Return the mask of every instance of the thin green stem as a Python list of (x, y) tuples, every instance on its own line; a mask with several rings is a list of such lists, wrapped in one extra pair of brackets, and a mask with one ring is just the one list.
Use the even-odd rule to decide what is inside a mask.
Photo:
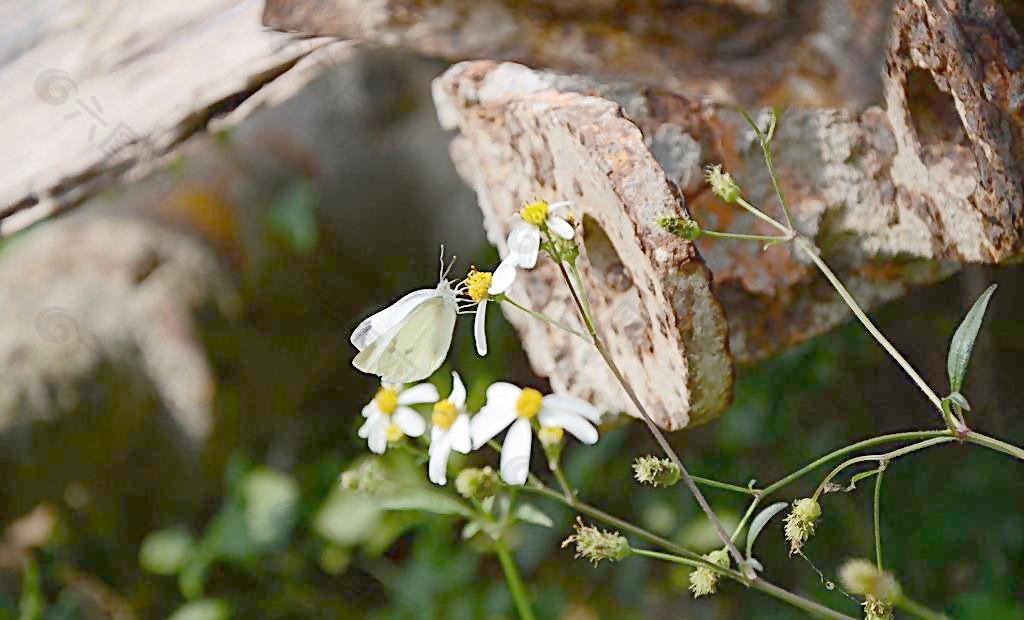
[(559, 465), (555, 464), (551, 469), (567, 501), (570, 506), (575, 505), (576, 501), (576, 495), (568, 481), (565, 477), (564, 473)]
[[(626, 379), (605, 347), (598, 333), (589, 309), (580, 299), (580, 295), (575, 288), (563, 262), (559, 262), (559, 268), (590, 334), (594, 346), (605, 362), (640, 414), (647, 427), (665, 453), (679, 469), (685, 484), (704, 512), (739, 567), (745, 565), (743, 557), (715, 513), (686, 469), (681, 460), (656, 425), (632, 387)], [(569, 263), (569, 269), (573, 272), (575, 279), (579, 281), (578, 271), (573, 263)]]
[(948, 616), (939, 612), (934, 611), (910, 598), (903, 594), (901, 594), (894, 604), (907, 612), (919, 618), (927, 620), (949, 620)]
[(876, 476), (876, 481), (873, 502), (873, 512), (874, 532), (876, 559), (876, 565), (879, 571), (883, 570), (883, 561), (881, 537), (880, 510), (881, 489), (886, 465), (884, 460)]
[(750, 203), (742, 197), (737, 197), (737, 203), (738, 205), (756, 217), (764, 221), (789, 236), (793, 236), (793, 231), (766, 214), (755, 206)]
[[(782, 207), (788, 228), (793, 231), (793, 220), (789, 207), (777, 178), (773, 163), (772, 154), (769, 141), (760, 129), (756, 123), (745, 111), (741, 111), (744, 117), (756, 133), (761, 147), (767, 170), (769, 174), (775, 192), (778, 197)], [(775, 112), (773, 109), (772, 132), (774, 134), (774, 126), (777, 121), (775, 117)]]
[(825, 477), (816, 490), (812, 497), (816, 500), (824, 490), (827, 484), (843, 470), (858, 463), (872, 461), (877, 461), (886, 462), (913, 452), (925, 449), (932, 446), (955, 441), (955, 437), (948, 436), (946, 437), (938, 437), (919, 442), (881, 455), (866, 455), (853, 458), (843, 462), (831, 471), (829, 475)]
[(861, 308), (846, 288), (819, 255), (818, 251), (806, 238), (796, 238), (796, 245), (801, 248), (823, 273), (865, 328), (887, 352), (903, 369), (932, 403), (941, 415), (942, 407), (941, 400), (912, 366), (877, 328)]
[(731, 539), (735, 542), (737, 541), (740, 534), (742, 533), (753, 513), (759, 505), (761, 500), (761, 496), (755, 496), (755, 497), (749, 506), (735, 529)]
[(501, 539), (495, 541), (494, 547), (505, 575), (508, 586), (521, 620), (535, 620), (525, 586), (520, 576), (514, 560), (507, 546)]
[(732, 484), (697, 476), (691, 476), (694, 482), (700, 485), (711, 487), (742, 494), (754, 496), (758, 496), (758, 490)]
[(518, 309), (534, 317), (544, 321), (570, 334), (588, 341), (589, 343), (589, 338), (585, 334), (567, 326), (560, 322), (544, 314), (530, 309), (518, 303), (506, 295), (501, 295), (498, 300), (506, 302)]
[(867, 439), (836, 450), (817, 459), (811, 463), (790, 474), (761, 490), (762, 498), (773, 493), (799, 479), (823, 465), (831, 461), (858, 450), (882, 444), (903, 441), (916, 440), (940, 437), (953, 437), (952, 431), (947, 430), (937, 430), (933, 431), (914, 431), (884, 435)]
[(1008, 443), (982, 434), (972, 430), (965, 433), (964, 438), (968, 442), (983, 446), (1001, 452), (1019, 460), (1024, 460), (1024, 449)]
[(723, 232), (701, 229), (700, 235), (715, 238), (755, 241), (767, 243), (778, 243), (785, 242), (791, 239), (790, 235), (776, 236), (751, 234), (733, 233)]
[(729, 568), (722, 567), (712, 563), (702, 563), (697, 561), (671, 554), (640, 548), (631, 548), (632, 552), (637, 555), (659, 560), (680, 564), (696, 568), (707, 568), (721, 575), (730, 577), (742, 583), (745, 583), (743, 576), (738, 572)]

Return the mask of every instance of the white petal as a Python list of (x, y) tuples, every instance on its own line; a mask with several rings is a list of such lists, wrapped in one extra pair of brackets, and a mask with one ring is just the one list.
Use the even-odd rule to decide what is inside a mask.
[(426, 431), (426, 424), (422, 416), (413, 410), (407, 407), (399, 406), (391, 416), (392, 422), (400, 428), (404, 434), (410, 437), (419, 437)]
[(362, 416), (368, 418), (375, 413), (380, 413), (375, 400), (371, 400), (362, 410)]
[(509, 290), (516, 277), (516, 271), (519, 259), (519, 255), (515, 253), (510, 253), (506, 258), (502, 260), (497, 269), (493, 272), (490, 286), (488, 290), (488, 294), (493, 295), (504, 293)]
[(466, 414), (459, 414), (447, 433), (453, 449), (463, 454), (468, 454), (472, 448), (472, 443), (470, 427), (470, 417)]
[(549, 204), (549, 215), (561, 216), (561, 212), (574, 204), (574, 201), (559, 201), (554, 203)]
[(574, 228), (565, 220), (559, 217), (549, 216), (546, 221), (549, 228), (551, 230), (557, 235), (565, 239), (572, 239), (574, 236)]
[(488, 387), (486, 391), (486, 398), (488, 407), (496, 404), (505, 405), (512, 409), (522, 390), (517, 386), (513, 384), (505, 382), (495, 382)]
[(542, 408), (551, 410), (571, 412), (582, 416), (596, 423), (600, 422), (601, 414), (597, 408), (582, 400), (569, 396), (554, 394), (544, 395), (542, 402)]
[(371, 432), (376, 423), (379, 422), (382, 415), (378, 412), (370, 415), (363, 425), (359, 428), (357, 433), (360, 438), (367, 438)]
[(454, 370), (452, 373), (453, 382), (453, 386), (447, 400), (456, 407), (457, 410), (461, 410), (465, 407), (466, 395), (466, 389), (459, 374)]
[(397, 401), (399, 405), (407, 405), (427, 403), (433, 403), (439, 401), (439, 395), (435, 386), (429, 383), (420, 383), (409, 388), (399, 393)]
[(527, 224), (523, 224), (512, 230), (508, 238), (508, 245), (510, 253), (517, 255), (518, 259), (518, 265), (525, 269), (531, 269), (536, 265), (540, 242), (540, 232), (538, 228), (532, 225)]
[(543, 426), (552, 426), (564, 429), (573, 435), (582, 442), (586, 444), (593, 444), (597, 442), (598, 438), (598, 432), (588, 420), (581, 416), (563, 411), (541, 410), (538, 415), (538, 421)]
[(495, 406), (485, 406), (478, 414), (473, 417), (470, 423), (471, 427), (472, 444), (474, 449), (479, 448), (511, 424), (516, 418), (516, 413), (511, 407)]
[(370, 430), (368, 440), (368, 444), (370, 451), (376, 454), (382, 454), (386, 451), (387, 445), (387, 420), (382, 417)]
[(514, 422), (506, 435), (502, 448), (500, 469), (502, 478), (508, 485), (523, 485), (528, 478), (532, 443), (532, 431), (529, 420), (521, 418)]
[(482, 357), (487, 355), (486, 328), (486, 307), (489, 300), (485, 299), (478, 304), (475, 315), (474, 324), (474, 338), (478, 355)]
[(443, 433), (439, 438), (432, 440), (429, 450), (429, 455), (428, 474), (431, 482), (440, 485), (446, 485), (446, 472), (448, 460), (451, 449), (451, 444), (447, 433)]

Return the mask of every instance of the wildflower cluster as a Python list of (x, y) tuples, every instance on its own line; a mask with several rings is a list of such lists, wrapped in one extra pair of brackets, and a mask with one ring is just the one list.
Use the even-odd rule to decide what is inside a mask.
[(575, 528), (576, 533), (564, 540), (562, 544), (562, 548), (575, 544), (577, 558), (584, 558), (596, 565), (602, 560), (613, 562), (620, 561), (629, 555), (632, 551), (626, 538), (616, 532), (604, 531), (592, 526), (585, 525), (582, 519), (578, 519)]
[[(706, 566), (702, 566), (693, 570), (690, 574), (689, 581), (689, 588), (695, 598), (713, 594), (717, 592), (717, 584), (720, 577), (720, 573)], [(723, 568), (728, 568), (730, 564), (728, 550), (724, 549), (719, 549), (702, 556), (707, 561)]]
[(792, 511), (785, 517), (785, 536), (790, 545), (790, 556), (799, 553), (803, 545), (814, 532), (817, 519), (821, 516), (821, 508), (818, 502), (813, 498), (805, 498), (794, 501)]
[(636, 459), (633, 465), (634, 474), (637, 481), (643, 484), (648, 484), (655, 487), (667, 487), (676, 484), (680, 479), (681, 473), (679, 467), (668, 458), (659, 458), (648, 455)]

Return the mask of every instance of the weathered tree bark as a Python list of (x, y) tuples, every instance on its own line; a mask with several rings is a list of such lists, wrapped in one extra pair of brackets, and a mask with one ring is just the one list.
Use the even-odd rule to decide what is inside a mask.
[[(849, 313), (807, 261), (789, 248), (702, 239), (695, 247), (657, 231), (652, 220), (659, 211), (689, 212), (707, 229), (775, 233), (750, 215), (720, 203), (702, 187), (702, 166), (720, 162), (742, 182), (746, 196), (780, 217), (754, 136), (731, 104), (791, 104), (775, 139), (777, 166), (800, 232), (812, 237), (866, 307), (897, 297), (911, 285), (941, 279), (963, 261), (1005, 262), (1024, 253), (1021, 195), (1024, 96), (1020, 36), (996, 0), (974, 2), (899, 0), (894, 4), (842, 2), (735, 2), (728, 8), (701, 3), (643, 3), (619, 15), (613, 2), (557, 2), (544, 7), (493, 0), (484, 2), (379, 0), (354, 6), (346, 0), (268, 0), (266, 23), (317, 34), (370, 39), (452, 59), (486, 56), (587, 74), (567, 75), (487, 62), (458, 64), (434, 84), (441, 124), (460, 131), (451, 148), (458, 169), (478, 193), (490, 239), (501, 248), (517, 207), (536, 198), (576, 200), (583, 223), (587, 283), (596, 297), (596, 317), (616, 356), (666, 429), (709, 420), (729, 403), (733, 362), (753, 362), (803, 341), (847, 319)], [(536, 370), (555, 384), (608, 408), (630, 409), (626, 400), (585, 344), (512, 314)], [(516, 293), (537, 307), (567, 320), (574, 314), (552, 267), (540, 268), (517, 284)]]
[(260, 0), (193, 0), (174, 3), (105, 3), (100, 6), (72, 1), (44, 4), (20, 1), (0, 8), (0, 49), (0, 91), (6, 94), (0, 105), (0, 125), (7, 148), (0, 150), (3, 182), (0, 186), (0, 236), (7, 236), (37, 221), (68, 208), (120, 182), (135, 179), (166, 163), (179, 146), (198, 133), (230, 127), (257, 106), (285, 98), (320, 73), (320, 65), (344, 53), (346, 45), (324, 40), (299, 39), (284, 33), (267, 31), (259, 22)]

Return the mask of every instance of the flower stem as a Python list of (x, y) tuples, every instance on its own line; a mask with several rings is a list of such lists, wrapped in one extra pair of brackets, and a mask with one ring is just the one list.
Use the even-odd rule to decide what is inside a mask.
[(551, 469), (564, 495), (568, 505), (573, 506), (576, 502), (576, 496), (571, 486), (565, 477), (560, 465), (554, 465)]
[(789, 235), (776, 236), (738, 233), (733, 233), (723, 232), (701, 229), (700, 235), (715, 238), (755, 241), (769, 243), (779, 243), (787, 241), (791, 238)]
[[(793, 222), (790, 210), (781, 187), (778, 182), (773, 163), (772, 154), (769, 141), (753, 119), (744, 110), (741, 113), (757, 135), (762, 151), (763, 157), (775, 192), (778, 197), (782, 207), (788, 228), (793, 230)], [(773, 109), (773, 132), (776, 119), (774, 118), (775, 112)]]
[(584, 334), (576, 330), (571, 328), (556, 320), (551, 318), (544, 314), (530, 309), (516, 302), (506, 295), (501, 295), (499, 301), (504, 301), (516, 308), (534, 317), (544, 321), (566, 332), (583, 339), (589, 341), (589, 338)]
[(881, 455), (866, 455), (850, 459), (842, 463), (832, 470), (820, 484), (813, 495), (813, 499), (817, 500), (828, 483), (843, 470), (848, 467), (858, 463), (872, 461), (880, 461), (884, 463), (901, 456), (933, 446), (954, 441), (956, 437), (948, 436), (943, 437), (938, 437), (919, 442)]
[(712, 564), (712, 566), (686, 558), (671, 554), (640, 548), (631, 548), (632, 552), (637, 555), (684, 565), (696, 568), (707, 568), (721, 575), (728, 576), (743, 583), (743, 578), (741, 574), (733, 570)]
[(1024, 449), (1008, 443), (982, 434), (972, 430), (965, 433), (964, 437), (966, 441), (998, 451), (1020, 460), (1024, 460)]
[(691, 476), (694, 482), (700, 485), (711, 487), (742, 494), (754, 496), (756, 497), (759, 493), (756, 489), (730, 484), (711, 479), (695, 476)]
[[(647, 427), (665, 453), (679, 469), (684, 482), (706, 515), (738, 566), (744, 566), (744, 558), (690, 475), (680, 459), (663, 434), (658, 428), (630, 384), (626, 379), (605, 347), (599, 335), (589, 310), (589, 303), (582, 302), (580, 296), (585, 294), (581, 285), (579, 294), (567, 271), (564, 262), (559, 261), (559, 268), (588, 330), (595, 348), (601, 356), (640, 414)], [(582, 285), (575, 263), (568, 262), (569, 268), (578, 284)]]
[(895, 602), (896, 606), (919, 618), (927, 620), (949, 620), (947, 615), (934, 611), (910, 598), (902, 593)]
[(535, 619), (524, 584), (520, 576), (514, 560), (506, 544), (499, 539), (494, 542), (494, 547), (505, 575), (508, 586), (521, 620), (531, 620)]
[(883, 478), (886, 466), (884, 460), (876, 476), (876, 482), (873, 501), (873, 512), (874, 532), (876, 559), (876, 565), (879, 571), (883, 571), (883, 562), (881, 536), (880, 513), (880, 501)]
[(816, 265), (834, 287), (840, 296), (867, 330), (895, 361), (899, 364), (931, 402), (942, 415), (942, 407), (941, 400), (913, 367), (877, 328), (854, 299), (846, 288), (821, 258), (816, 248), (806, 238), (797, 238), (795, 242)]
[(793, 236), (793, 231), (766, 214), (755, 206), (750, 203), (742, 197), (738, 197), (737, 200), (737, 204), (756, 217), (768, 223), (785, 234), (785, 235)]

